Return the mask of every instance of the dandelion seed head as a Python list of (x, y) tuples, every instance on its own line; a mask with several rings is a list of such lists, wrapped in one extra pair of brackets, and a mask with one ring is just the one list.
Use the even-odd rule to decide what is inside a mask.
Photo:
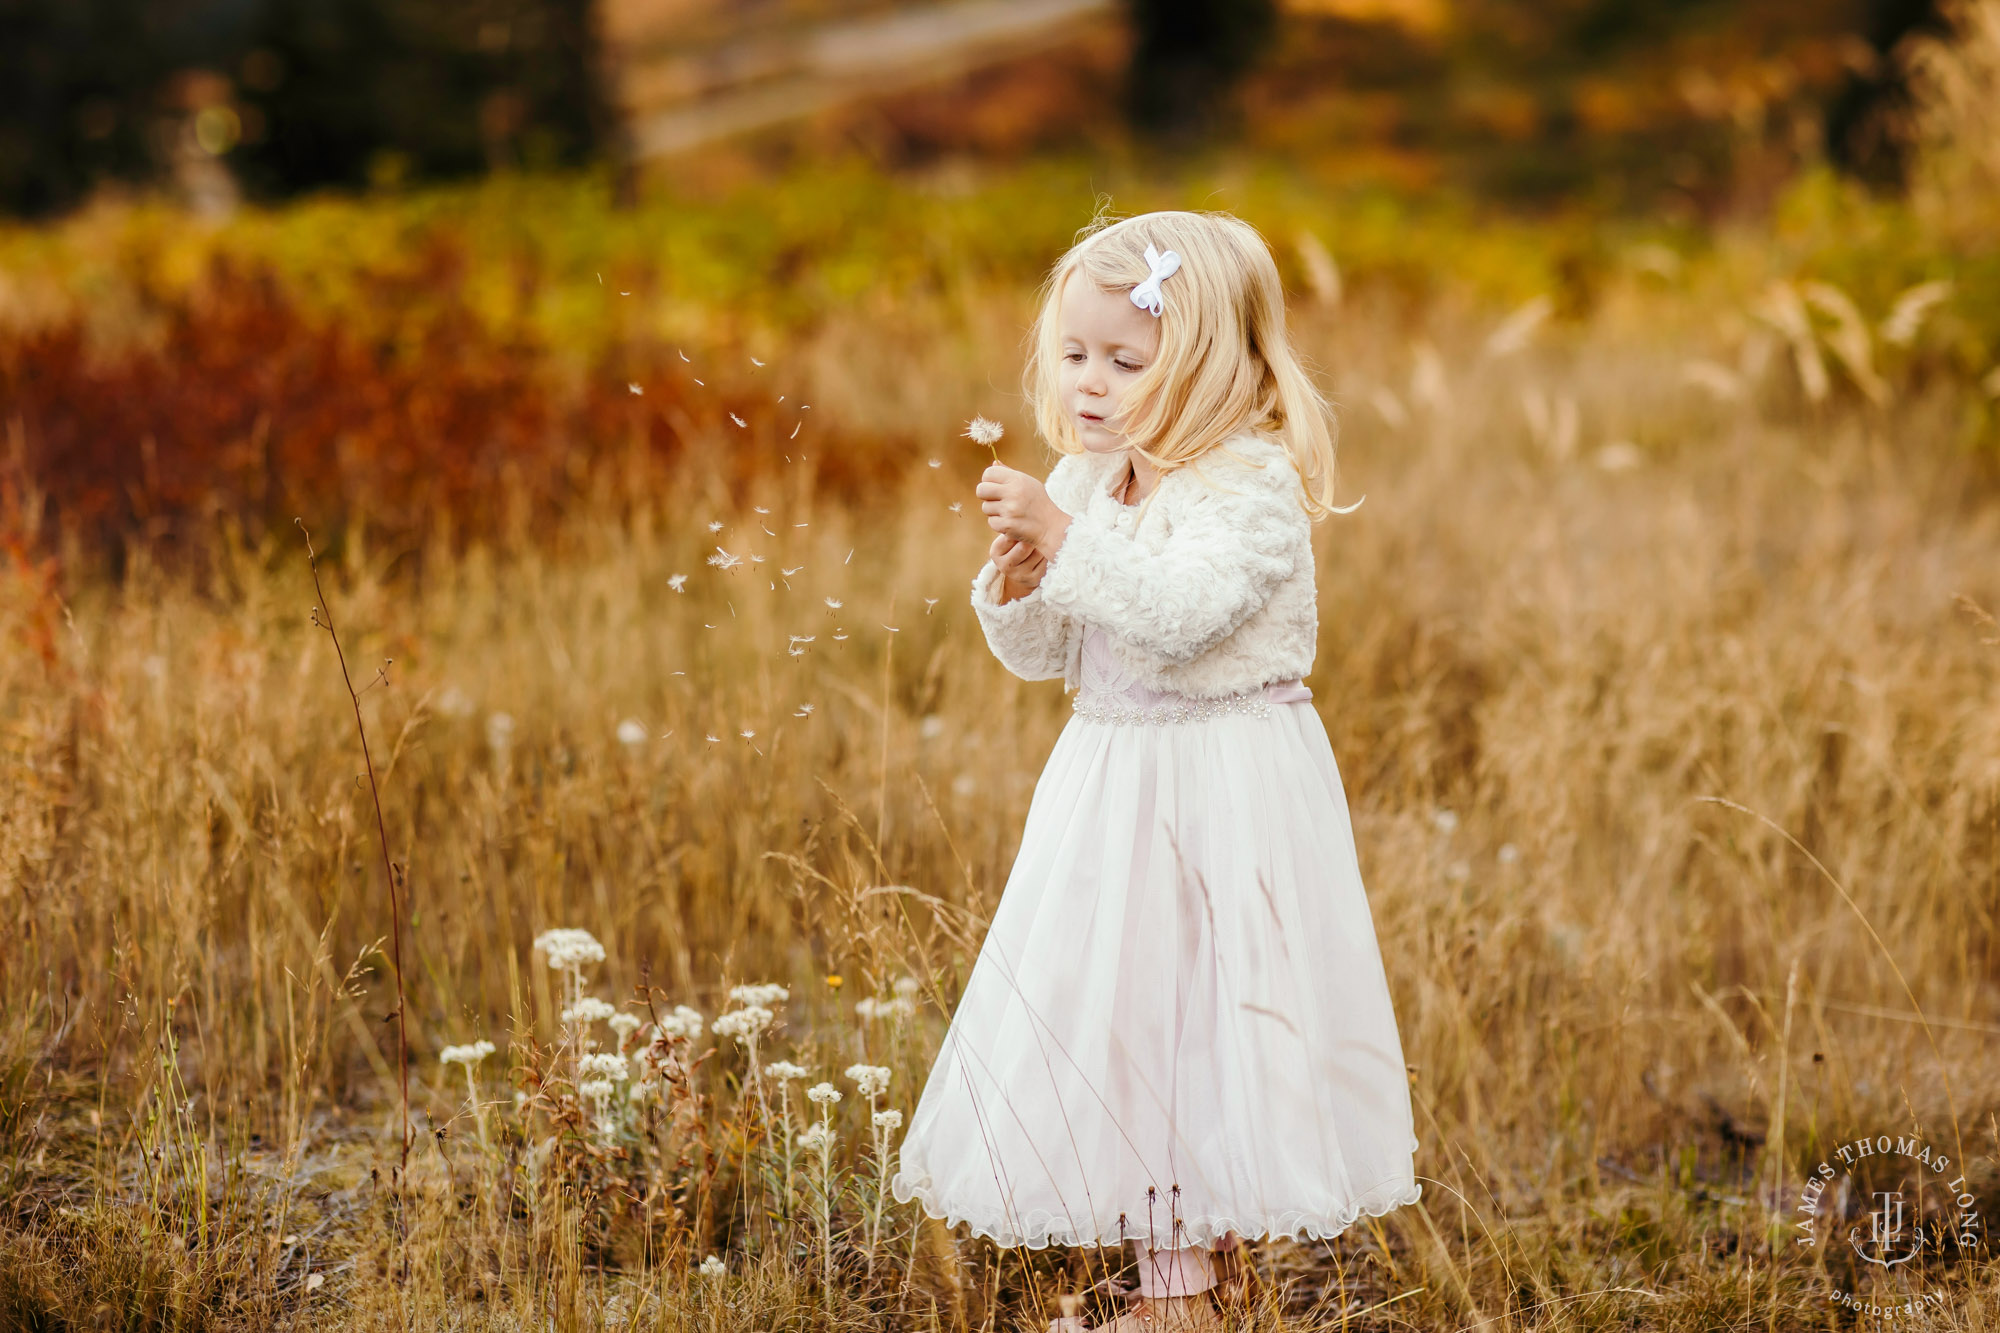
[(968, 425), (964, 435), (981, 445), (991, 446), (999, 441), (1004, 435), (1004, 427), (999, 423), (977, 415)]
[(718, 520), (711, 520), (708, 525), (708, 530), (712, 533), (718, 533), (723, 529), (724, 525), (722, 521)]

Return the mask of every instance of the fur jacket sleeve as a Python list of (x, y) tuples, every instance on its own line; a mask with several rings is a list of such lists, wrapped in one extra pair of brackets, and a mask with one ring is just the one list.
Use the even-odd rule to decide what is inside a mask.
[(1084, 626), (1103, 631), (1120, 662), (1150, 688), (1197, 697), (1217, 697), (1251, 691), (1267, 683), (1303, 677), (1311, 668), (1318, 633), (1310, 518), (1303, 508), (1299, 475), (1282, 445), (1268, 436), (1243, 431), (1191, 465), (1166, 475), (1140, 506), (1123, 506), (1109, 492), (1123, 472), (1117, 456), (1082, 454), (1064, 457), (1048, 477), (1049, 497), (1073, 519), (1037, 590), (1004, 608), (992, 602), (999, 574), (990, 561), (975, 581), (973, 600), (994, 652), (1006, 667), (1027, 679), (1062, 678), (1076, 685)]

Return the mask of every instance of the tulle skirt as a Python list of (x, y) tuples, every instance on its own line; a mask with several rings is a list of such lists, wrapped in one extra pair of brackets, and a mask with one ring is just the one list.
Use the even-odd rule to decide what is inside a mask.
[(1309, 701), (1167, 721), (1121, 721), (1078, 712), (1061, 731), (1032, 797), (1016, 862), (901, 1146), (892, 1195), (1005, 1246), (1107, 1246), (1138, 1238), (1156, 1246), (1212, 1245), (1223, 1236), (1324, 1238), (1419, 1198), (1409, 1081), (1339, 775), (1325, 728)]

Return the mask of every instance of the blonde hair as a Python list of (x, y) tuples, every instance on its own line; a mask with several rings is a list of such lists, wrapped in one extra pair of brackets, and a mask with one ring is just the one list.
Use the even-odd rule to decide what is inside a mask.
[(1077, 272), (1106, 293), (1126, 292), (1147, 278), (1146, 246), (1180, 254), (1180, 269), (1161, 283), (1163, 306), (1157, 355), (1129, 387), (1120, 404), (1128, 446), (1165, 474), (1185, 466), (1244, 428), (1276, 436), (1303, 481), (1302, 506), (1315, 521), (1332, 512), (1337, 426), (1331, 407), (1311, 381), (1287, 337), (1282, 285), (1268, 245), (1252, 226), (1225, 212), (1163, 211), (1114, 221), (1100, 216), (1054, 266), (1043, 286), (1024, 385), (1038, 428), (1059, 454), (1077, 454), (1085, 448), (1058, 391), (1062, 347), (1057, 310), (1067, 281)]

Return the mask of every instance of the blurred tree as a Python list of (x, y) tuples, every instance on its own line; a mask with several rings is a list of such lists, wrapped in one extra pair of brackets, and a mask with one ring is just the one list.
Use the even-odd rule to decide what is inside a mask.
[(1135, 36), (1126, 87), (1127, 114), (1141, 132), (1173, 140), (1198, 138), (1226, 129), (1232, 117), (1231, 93), (1267, 47), (1276, 30), (1276, 0), (1127, 0)]
[(241, 68), (246, 101), (263, 113), (269, 132), (240, 156), (248, 179), (267, 190), (286, 191), (322, 184), (392, 183), (406, 176), (447, 176), (507, 165), (547, 166), (582, 161), (604, 140), (607, 109), (595, 71), (589, 0), (282, 0), (264, 6)]
[(1904, 72), (1897, 58), (1897, 48), (1907, 38), (1920, 33), (1943, 35), (1945, 25), (1936, 0), (1869, 0), (1865, 37), (1875, 56), (1870, 69), (1855, 71), (1829, 107), (1826, 124), (1827, 150), (1834, 162), (1849, 173), (1878, 186), (1901, 188), (1905, 181), (1908, 147), (1904, 121), (1911, 107)]
[(224, 164), (260, 194), (463, 173), (500, 165), (550, 165), (582, 161), (608, 140), (610, 119), (593, 38), (590, 0), (0, 0), (0, 209), (36, 215), (73, 205), (99, 183), (171, 174), (184, 181), (206, 156), (209, 172)]

